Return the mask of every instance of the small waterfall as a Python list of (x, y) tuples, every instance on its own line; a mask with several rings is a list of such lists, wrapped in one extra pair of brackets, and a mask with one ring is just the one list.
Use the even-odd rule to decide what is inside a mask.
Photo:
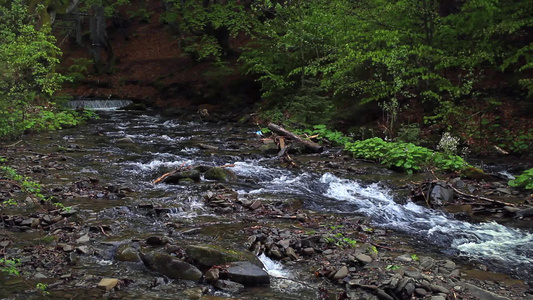
[(289, 272), (285, 269), (281, 263), (274, 261), (268, 257), (263, 253), (259, 256), (258, 255), (259, 260), (263, 263), (265, 271), (267, 271), (268, 274), (273, 277), (280, 278), (290, 278), (290, 276)]
[(133, 102), (130, 100), (73, 100), (69, 102), (69, 106), (74, 109), (79, 109), (83, 108), (88, 109), (93, 109), (108, 110), (117, 109), (128, 105)]

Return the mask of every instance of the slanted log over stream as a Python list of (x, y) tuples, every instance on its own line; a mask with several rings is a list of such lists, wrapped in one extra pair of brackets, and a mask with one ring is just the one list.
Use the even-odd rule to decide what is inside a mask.
[(319, 153), (323, 151), (323, 146), (320, 145), (312, 141), (305, 139), (304, 139), (289, 131), (280, 126), (273, 123), (269, 123), (268, 128), (273, 132), (279, 135), (288, 137), (289, 138), (294, 142), (296, 142), (300, 143), (304, 145), (306, 149), (313, 153)]

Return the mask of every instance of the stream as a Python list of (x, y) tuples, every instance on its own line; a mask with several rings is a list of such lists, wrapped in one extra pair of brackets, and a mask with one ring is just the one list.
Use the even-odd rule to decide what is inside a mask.
[[(246, 240), (239, 233), (241, 229), (250, 225), (245, 222), (235, 223), (205, 206), (202, 196), (213, 182), (205, 181), (196, 184), (154, 185), (152, 180), (176, 168), (199, 165), (216, 166), (230, 165), (240, 181), (228, 184), (243, 198), (266, 201), (300, 201), (304, 209), (321, 212), (368, 216), (375, 227), (397, 231), (408, 236), (419, 244), (427, 244), (425, 251), (438, 255), (446, 255), (488, 265), (496, 270), (531, 281), (533, 277), (533, 233), (531, 228), (515, 228), (493, 222), (472, 223), (455, 219), (452, 215), (404, 201), (397, 201), (390, 188), (379, 182), (359, 181), (356, 175), (344, 179), (328, 172), (324, 173), (309, 168), (291, 169), (280, 168), (277, 157), (269, 158), (256, 150), (260, 139), (256, 134), (257, 128), (226, 123), (208, 123), (192, 118), (185, 120), (165, 118), (154, 112), (130, 112), (114, 110), (100, 110), (100, 119), (82, 127), (31, 136), (33, 152), (38, 153), (60, 152), (74, 159), (68, 161), (69, 166), (60, 175), (52, 174), (42, 179), (44, 184), (58, 185), (57, 180), (69, 182), (92, 176), (116, 189), (127, 189), (133, 191), (118, 199), (98, 195), (89, 201), (87, 197), (69, 199), (63, 204), (73, 206), (87, 217), (84, 221), (85, 226), (113, 226), (112, 231), (119, 230), (122, 236), (95, 241), (110, 252), (84, 259), (84, 272), (95, 276), (136, 277), (136, 283), (119, 293), (119, 297), (132, 298), (141, 293), (148, 298), (168, 299), (180, 297), (168, 292), (177, 288), (167, 283), (147, 292), (144, 287), (155, 277), (138, 265), (114, 262), (110, 253), (126, 240), (142, 239), (155, 234), (166, 234), (169, 223), (192, 228), (196, 222), (223, 224), (201, 229), (198, 239), (205, 243), (213, 240), (228, 245)], [(316, 297), (314, 290), (283, 278), (294, 278), (303, 281), (310, 280), (304, 271), (293, 265), (282, 265), (262, 256), (262, 260), (274, 280), (270, 287), (249, 288), (243, 296), (247, 299), (293, 299), (296, 294), (303, 299)], [(156, 207), (161, 214), (147, 216), (144, 207)], [(217, 147), (205, 149), (205, 144)], [(73, 105), (78, 106), (85, 104), (81, 102)], [(179, 283), (187, 288), (187, 283)]]

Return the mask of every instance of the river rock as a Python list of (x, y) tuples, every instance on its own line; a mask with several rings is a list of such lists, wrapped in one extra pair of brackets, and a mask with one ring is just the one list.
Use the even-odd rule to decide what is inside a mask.
[(519, 218), (523, 218), (532, 217), (533, 215), (533, 207), (531, 207), (529, 208), (523, 209), (516, 212), (516, 216)]
[(205, 172), (204, 177), (209, 180), (215, 180), (225, 182), (230, 181), (234, 181), (238, 180), (234, 172), (225, 168), (215, 167), (214, 167)]
[(118, 279), (112, 278), (103, 278), (98, 284), (98, 288), (103, 290), (108, 291), (112, 289), (116, 286), (118, 285), (119, 281)]
[(208, 283), (212, 283), (216, 282), (219, 278), (220, 276), (220, 272), (218, 268), (212, 268), (207, 271), (206, 272), (204, 275), (205, 278)]
[(227, 280), (219, 280), (213, 285), (217, 288), (224, 291), (231, 293), (237, 293), (243, 290), (245, 287), (243, 284)]
[(232, 281), (240, 283), (246, 286), (250, 286), (264, 284), (270, 284), (270, 279), (268, 273), (261, 268), (247, 261), (233, 262), (227, 269), (228, 278)]
[(202, 276), (202, 272), (196, 267), (176, 257), (169, 255), (165, 253), (155, 252), (151, 252), (144, 255), (141, 251), (140, 255), (142, 260), (146, 267), (174, 279), (182, 279), (187, 280), (198, 281)]
[(141, 261), (138, 251), (129, 245), (124, 245), (120, 246), (117, 251), (115, 258), (119, 261), (122, 261), (137, 262)]
[(372, 258), (368, 255), (364, 254), (359, 254), (355, 256), (355, 259), (362, 263), (367, 264), (372, 262)]
[(454, 193), (453, 189), (444, 187), (438, 184), (433, 187), (433, 188), (430, 194), (430, 198), (433, 204), (441, 206), (447, 203), (448, 203), (452, 202), (454, 197)]
[(333, 279), (336, 280), (337, 280), (345, 278), (348, 274), (348, 268), (345, 266), (343, 266), (333, 275)]
[(90, 241), (90, 238), (88, 234), (86, 234), (82, 236), (76, 240), (76, 243), (80, 244), (87, 243)]
[(190, 179), (195, 181), (199, 181), (200, 179), (200, 172), (196, 170), (187, 170), (185, 171), (175, 172), (162, 179), (161, 182), (169, 184), (175, 184), (186, 179)]
[(199, 265), (203, 267), (209, 268), (215, 265), (220, 265), (240, 261), (247, 261), (261, 268), (263, 267), (261, 261), (252, 253), (245, 251), (228, 250), (218, 246), (202, 244), (197, 245), (191, 245), (187, 246), (186, 250), (186, 254), (192, 259)]

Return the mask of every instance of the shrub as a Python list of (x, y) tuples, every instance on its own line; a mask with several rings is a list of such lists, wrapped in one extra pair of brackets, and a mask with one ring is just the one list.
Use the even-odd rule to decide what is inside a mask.
[(514, 187), (523, 188), (529, 190), (533, 190), (533, 168), (532, 168), (525, 171), (519, 176), (515, 179), (514, 180), (510, 180), (508, 183), (509, 186)]

